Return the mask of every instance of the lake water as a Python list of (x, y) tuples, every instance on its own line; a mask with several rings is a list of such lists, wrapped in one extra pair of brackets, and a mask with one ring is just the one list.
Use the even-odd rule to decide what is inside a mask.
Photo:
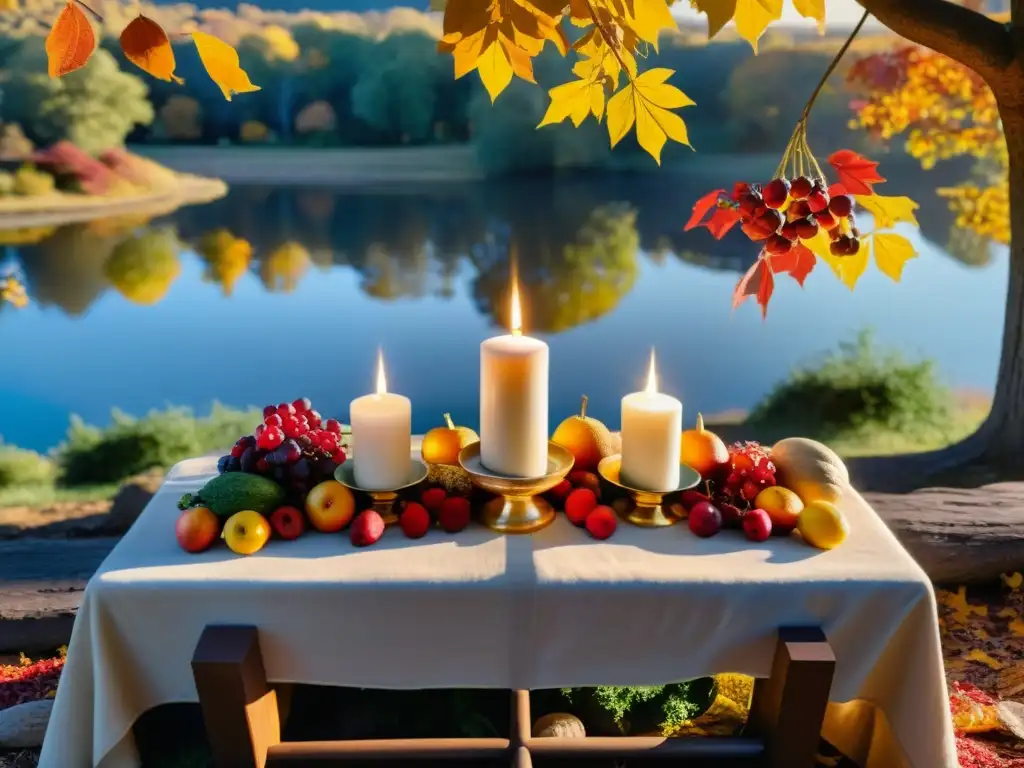
[[(778, 281), (766, 323), (751, 301), (733, 313), (730, 298), (739, 275), (753, 261), (757, 248), (738, 232), (719, 244), (704, 231), (681, 232), (692, 202), (704, 192), (745, 176), (731, 168), (719, 173), (680, 173), (373, 190), (234, 188), (226, 199), (147, 223), (96, 222), (27, 237), (40, 242), (6, 246), (6, 258), (21, 268), (33, 303), (27, 309), (0, 308), (0, 434), (6, 442), (43, 450), (60, 442), (73, 412), (91, 423), (106, 424), (114, 407), (135, 415), (173, 403), (206, 411), (214, 401), (241, 407), (309, 396), (323, 413), (347, 419), (348, 401), (371, 390), (376, 350), (383, 348), (390, 390), (411, 396), (416, 432), (438, 425), (444, 412), (473, 427), (478, 419), (478, 347), (482, 340), (501, 331), (510, 242), (519, 255), (527, 331), (551, 344), (551, 426), (577, 408), (581, 393), (589, 394), (592, 414), (617, 426), (620, 397), (641, 387), (650, 348), (656, 347), (662, 389), (683, 398), (686, 423), (697, 414), (750, 407), (793, 368), (827, 352), (862, 328), (874, 328), (880, 341), (915, 357), (933, 357), (951, 386), (990, 390), (995, 379), (1007, 281), (1005, 251), (958, 244), (948, 251), (950, 217), (934, 194), (934, 178), (919, 173), (893, 193), (910, 193), (922, 201), (922, 232), (909, 230), (920, 251), (897, 286), (872, 266), (852, 293), (821, 263), (802, 289), (786, 277)], [(226, 229), (215, 252), (211, 232)]]

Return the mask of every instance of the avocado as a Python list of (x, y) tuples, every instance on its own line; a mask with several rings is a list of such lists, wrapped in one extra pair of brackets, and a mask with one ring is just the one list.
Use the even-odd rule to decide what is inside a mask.
[(284, 503), (286, 494), (284, 489), (275, 482), (259, 475), (240, 472), (231, 472), (219, 475), (208, 481), (198, 492), (184, 495), (179, 503), (179, 508), (205, 506), (215, 513), (220, 519), (226, 519), (239, 511), (252, 510), (266, 516)]

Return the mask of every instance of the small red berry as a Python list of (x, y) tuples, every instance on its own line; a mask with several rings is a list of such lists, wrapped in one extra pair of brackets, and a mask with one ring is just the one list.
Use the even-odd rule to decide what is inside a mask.
[(615, 531), (617, 527), (617, 520), (613, 510), (609, 507), (604, 505), (598, 505), (586, 516), (585, 525), (587, 531), (593, 538), (601, 540), (609, 538)]
[(819, 225), (815, 219), (807, 218), (803, 218), (795, 222), (798, 237), (803, 240), (809, 240), (815, 237), (819, 230)]
[(439, 515), (439, 523), (444, 530), (449, 533), (455, 533), (464, 529), (470, 523), (471, 509), (469, 500), (462, 497), (449, 497), (442, 503)]
[(272, 450), (281, 445), (285, 438), (283, 431), (278, 427), (269, 427), (261, 433), (257, 439), (257, 444), (261, 449), (268, 450)]
[(757, 242), (766, 239), (771, 233), (765, 232), (756, 224), (754, 220), (749, 220), (741, 222), (741, 229), (748, 237), (752, 241)]
[(755, 218), (766, 210), (763, 200), (760, 195), (752, 191), (750, 191), (739, 198), (738, 205), (741, 212), (751, 218)]
[(305, 415), (308, 424), (310, 428), (317, 428), (321, 425), (322, 419), (320, 414), (314, 410), (310, 410)]
[(766, 540), (770, 537), (772, 530), (772, 525), (771, 518), (765, 510), (758, 508), (747, 511), (743, 516), (742, 525), (746, 536), (750, 541), (761, 542)]
[(829, 197), (827, 192), (819, 187), (813, 190), (807, 199), (807, 203), (811, 211), (815, 213), (825, 211), (829, 205)]
[(245, 450), (245, 447), (237, 444), (232, 447), (230, 453), (231, 457), (240, 458), (242, 454)]
[(797, 200), (792, 202), (787, 211), (790, 217), (794, 220), (807, 217), (812, 213), (806, 200)]
[(256, 467), (259, 473), (264, 473), (270, 470), (270, 466), (266, 459), (261, 457), (261, 458), (257, 460)]
[(347, 459), (346, 453), (343, 448), (339, 447), (333, 451), (331, 455), (331, 459), (338, 465), (343, 464)]
[(753, 501), (761, 490), (760, 486), (752, 480), (746, 480), (743, 484), (741, 490), (741, 496), (748, 501)]
[(802, 176), (793, 180), (790, 187), (790, 195), (796, 200), (802, 200), (806, 199), (813, 189), (813, 182), (807, 177)]
[(773, 209), (780, 209), (785, 203), (789, 195), (789, 182), (783, 178), (775, 178), (764, 187), (763, 194), (764, 203), (767, 207)]
[(573, 490), (572, 484), (567, 479), (563, 479), (548, 492), (548, 496), (557, 504), (562, 505)]
[(578, 488), (570, 493), (565, 502), (565, 512), (566, 516), (574, 525), (583, 526), (587, 516), (598, 504), (596, 495), (591, 489), (585, 488)]
[(288, 403), (282, 403), (277, 406), (277, 412), (282, 418), (287, 415), (291, 415), (292, 416), (296, 415), (296, 408), (292, 404)]
[(840, 195), (831, 199), (829, 203), (828, 209), (834, 216), (842, 218), (850, 215), (853, 209), (853, 201), (851, 197), (847, 195)]
[(829, 211), (825, 210), (815, 214), (815, 218), (819, 226), (824, 229), (829, 230), (836, 226), (837, 222), (834, 216)]
[(275, 412), (275, 413), (265, 417), (264, 422), (267, 426), (275, 426), (280, 427), (283, 423), (282, 417)]
[(765, 249), (768, 253), (778, 255), (784, 254), (791, 250), (793, 244), (790, 240), (779, 234), (774, 234), (767, 239), (765, 245)]
[(340, 435), (342, 432), (342, 427), (339, 421), (332, 419), (327, 419), (324, 425), (325, 429), (333, 433)]
[(444, 488), (435, 487), (424, 490), (421, 495), (420, 500), (423, 506), (435, 514), (439, 512), (447, 496), (447, 494)]
[(399, 523), (403, 532), (407, 537), (416, 539), (424, 536), (429, 529), (431, 522), (430, 514), (424, 506), (415, 502), (411, 502), (406, 504), (399, 518)]
[(787, 240), (794, 241), (799, 238), (799, 234), (798, 221), (787, 221), (782, 226), (779, 232), (780, 235)]
[(311, 399), (303, 397), (293, 401), (292, 405), (298, 413), (303, 413), (311, 410), (312, 406)]
[(768, 209), (755, 219), (755, 223), (764, 231), (770, 234), (775, 232), (779, 229), (783, 222), (783, 216), (776, 210)]

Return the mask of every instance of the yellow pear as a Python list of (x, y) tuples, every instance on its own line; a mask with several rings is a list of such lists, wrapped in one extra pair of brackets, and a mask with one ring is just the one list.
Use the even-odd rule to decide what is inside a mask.
[(568, 450), (575, 457), (574, 470), (594, 472), (601, 460), (615, 452), (615, 442), (609, 429), (600, 421), (586, 415), (588, 397), (583, 394), (580, 413), (569, 417), (562, 421), (554, 432), (552, 441)]

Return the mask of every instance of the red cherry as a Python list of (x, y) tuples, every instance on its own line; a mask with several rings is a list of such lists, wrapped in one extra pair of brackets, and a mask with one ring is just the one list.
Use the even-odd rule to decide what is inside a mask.
[(305, 414), (306, 419), (310, 428), (318, 428), (322, 422), (322, 417), (316, 410), (311, 410)]
[(856, 255), (859, 251), (860, 247), (860, 243), (859, 239), (855, 237), (851, 237), (848, 247), (848, 256)]
[(758, 195), (753, 192), (749, 192), (741, 197), (738, 204), (741, 212), (750, 218), (755, 218), (766, 210), (763, 199)]
[(282, 403), (277, 406), (277, 412), (282, 418), (287, 415), (295, 416), (297, 412), (295, 408), (292, 404), (288, 403)]
[(741, 228), (742, 232), (747, 235), (749, 239), (755, 242), (765, 240), (771, 233), (765, 232), (752, 220), (742, 221)]
[(768, 238), (765, 244), (765, 249), (768, 253), (778, 255), (786, 253), (791, 249), (793, 245), (792, 241), (781, 235), (775, 234)]
[(292, 404), (293, 407), (297, 413), (303, 413), (312, 409), (312, 404), (310, 399), (305, 397), (294, 400)]
[(275, 412), (275, 413), (265, 417), (264, 422), (267, 426), (275, 426), (280, 427), (283, 423), (281, 416)]
[(841, 218), (850, 216), (853, 209), (853, 199), (847, 194), (832, 198), (829, 202), (829, 211), (835, 216)]
[(774, 209), (780, 209), (785, 203), (789, 195), (789, 182), (783, 178), (777, 178), (768, 183), (763, 190), (763, 197), (765, 205), (769, 208)]
[(745, 513), (742, 520), (742, 526), (745, 534), (748, 539), (755, 542), (762, 542), (766, 540), (770, 537), (772, 530), (772, 523), (769, 515), (764, 509), (756, 508)]
[(324, 428), (329, 431), (339, 435), (342, 433), (342, 428), (340, 422), (334, 419), (328, 419), (325, 423)]
[(793, 180), (790, 187), (790, 195), (796, 200), (802, 201), (808, 197), (813, 189), (813, 182), (807, 177), (802, 176)]
[(827, 210), (829, 204), (829, 197), (827, 191), (820, 188), (815, 188), (807, 198), (807, 204), (812, 212), (816, 213)]
[(776, 210), (772, 209), (768, 209), (755, 220), (759, 227), (770, 234), (776, 232), (783, 223), (783, 216)]
[(798, 221), (788, 221), (782, 225), (780, 232), (781, 236), (786, 239), (792, 241), (797, 240), (799, 237)]
[(798, 238), (805, 240), (809, 240), (815, 237), (820, 229), (818, 223), (815, 219), (806, 218), (795, 221)]
[(791, 220), (795, 220), (806, 217), (811, 215), (811, 210), (806, 200), (797, 200), (792, 202), (787, 210), (787, 214)]
[(828, 210), (824, 210), (815, 214), (815, 218), (819, 226), (827, 230), (835, 227), (837, 223), (835, 218)]

